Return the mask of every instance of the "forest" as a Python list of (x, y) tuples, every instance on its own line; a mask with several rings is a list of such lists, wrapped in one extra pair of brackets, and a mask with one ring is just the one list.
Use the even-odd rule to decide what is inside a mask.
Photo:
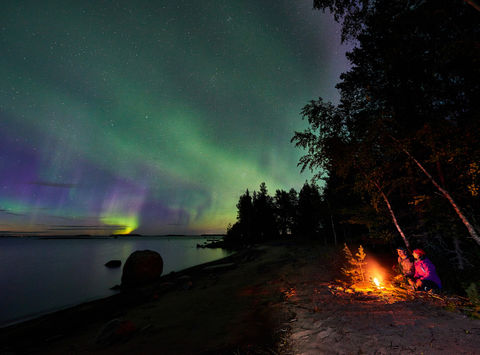
[(480, 264), (480, 81), (480, 8), (474, 1), (448, 0), (371, 1), (367, 0), (314, 0), (313, 7), (321, 11), (330, 11), (342, 27), (342, 41), (350, 43), (353, 49), (346, 54), (352, 67), (341, 75), (337, 88), (340, 94), (339, 103), (328, 102), (320, 97), (307, 103), (301, 111), (301, 118), (307, 122), (307, 129), (294, 133), (291, 142), (305, 153), (299, 162), (301, 170), (310, 170), (315, 174), (311, 183), (305, 183), (301, 191), (276, 191), (275, 197), (269, 197), (264, 183), (252, 196), (248, 190), (239, 198), (237, 221), (228, 231), (227, 240), (248, 243), (286, 236), (296, 239), (317, 239), (327, 244), (348, 241), (395, 247), (401, 244), (409, 249), (422, 247), (433, 261), (451, 289), (463, 289), (472, 281), (479, 281), (477, 270)]
[(237, 204), (237, 222), (228, 228), (225, 240), (229, 245), (247, 245), (282, 238), (295, 237), (301, 239), (321, 239), (326, 243), (327, 234), (323, 233), (324, 219), (327, 214), (324, 201), (317, 186), (306, 182), (298, 194), (293, 188), (288, 191), (277, 190), (273, 197), (269, 196), (266, 184), (262, 183), (259, 189), (251, 194), (248, 189), (241, 195)]

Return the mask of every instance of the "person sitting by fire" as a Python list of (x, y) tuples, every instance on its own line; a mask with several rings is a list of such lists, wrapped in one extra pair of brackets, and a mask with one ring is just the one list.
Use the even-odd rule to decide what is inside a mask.
[(413, 279), (409, 280), (410, 285), (414, 286), (416, 290), (428, 291), (430, 290), (437, 291), (441, 289), (442, 285), (439, 277), (436, 272), (434, 264), (426, 257), (426, 253), (421, 249), (415, 249), (412, 253), (415, 259), (415, 273)]
[(402, 247), (398, 247), (397, 249), (398, 257), (397, 262), (398, 260), (398, 265), (397, 269), (403, 276), (406, 283), (409, 279), (413, 279), (415, 272), (414, 261), (412, 257), (408, 255), (408, 253), (406, 249)]

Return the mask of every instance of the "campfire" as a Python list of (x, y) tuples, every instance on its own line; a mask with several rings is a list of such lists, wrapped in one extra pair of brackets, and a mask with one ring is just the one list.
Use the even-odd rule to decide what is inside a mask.
[(343, 280), (338, 280), (328, 285), (330, 292), (338, 296), (344, 296), (356, 299), (362, 301), (379, 301), (387, 303), (393, 303), (416, 299), (423, 299), (451, 309), (461, 309), (471, 307), (469, 300), (463, 297), (455, 296), (438, 295), (430, 292), (422, 292), (416, 291), (406, 283), (402, 275), (395, 275), (390, 272), (390, 268), (385, 268), (372, 257), (366, 255), (361, 245), (354, 256), (345, 243), (343, 250), (347, 263), (342, 270), (346, 278)]
[(345, 243), (343, 251), (345, 255), (347, 263), (342, 270), (347, 280), (338, 280), (329, 286), (330, 292), (338, 294), (352, 294), (358, 298), (382, 300), (387, 303), (393, 303), (415, 298), (415, 292), (400, 277), (396, 277), (389, 272), (372, 257), (367, 256), (361, 245), (354, 256)]

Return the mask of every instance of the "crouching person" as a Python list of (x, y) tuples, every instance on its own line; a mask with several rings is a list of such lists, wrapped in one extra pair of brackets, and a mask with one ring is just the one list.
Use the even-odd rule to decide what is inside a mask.
[(408, 255), (408, 251), (404, 248), (403, 247), (399, 247), (397, 248), (398, 258), (397, 260), (398, 264), (398, 268), (397, 266), (398, 271), (402, 274), (405, 282), (409, 280), (413, 279), (415, 273), (414, 260)]
[(439, 277), (436, 272), (435, 266), (433, 264), (429, 259), (425, 257), (426, 253), (421, 249), (415, 249), (412, 254), (415, 259), (414, 268), (415, 266), (415, 273), (413, 279), (408, 281), (416, 290), (427, 291), (431, 290), (436, 291), (440, 290), (442, 285)]

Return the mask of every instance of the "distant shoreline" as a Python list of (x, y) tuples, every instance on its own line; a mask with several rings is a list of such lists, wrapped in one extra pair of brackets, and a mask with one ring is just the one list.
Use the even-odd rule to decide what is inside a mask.
[(27, 238), (50, 239), (110, 239), (114, 239), (127, 237), (148, 238), (154, 237), (154, 238), (177, 237), (187, 237), (185, 238), (194, 237), (200, 237), (204, 238), (209, 237), (224, 237), (226, 234), (177, 234), (155, 235), (128, 234), (99, 235), (58, 235), (54, 236), (50, 235), (44, 235), (35, 234), (31, 235), (0, 235), (0, 238)]

